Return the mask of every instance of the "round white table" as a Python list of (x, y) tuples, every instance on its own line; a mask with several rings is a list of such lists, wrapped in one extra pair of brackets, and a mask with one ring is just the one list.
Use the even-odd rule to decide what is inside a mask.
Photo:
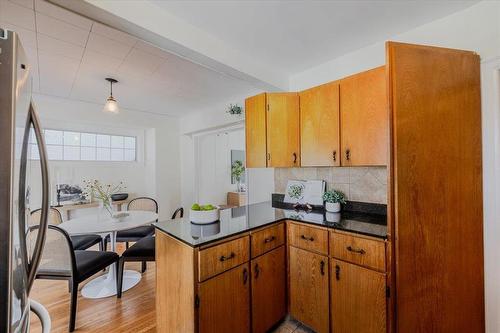
[[(158, 219), (158, 214), (148, 211), (127, 211), (130, 215), (124, 218), (120, 221), (113, 220), (107, 213), (103, 213), (75, 218), (60, 224), (59, 226), (71, 235), (98, 234), (110, 234), (111, 249), (114, 253), (116, 250), (116, 236), (117, 232), (153, 223)], [(111, 265), (108, 273), (95, 278), (86, 284), (81, 291), (83, 297), (90, 298), (102, 298), (117, 295), (116, 274), (117, 274), (115, 265)], [(124, 270), (123, 279), (122, 290), (125, 291), (133, 287), (141, 281), (141, 273), (130, 270)]]

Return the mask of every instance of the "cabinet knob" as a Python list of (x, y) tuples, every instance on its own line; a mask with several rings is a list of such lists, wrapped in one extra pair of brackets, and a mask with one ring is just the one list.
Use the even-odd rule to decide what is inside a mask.
[(257, 264), (255, 264), (254, 269), (254, 278), (257, 279), (259, 275), (260, 271), (259, 265)]
[(243, 271), (243, 283), (245, 286), (248, 280), (248, 272), (247, 268), (244, 268)]
[(224, 256), (224, 255), (219, 258), (220, 261), (223, 262), (227, 260), (231, 259), (235, 257), (235, 253), (234, 252), (230, 252), (232, 253), (228, 256)]
[(296, 164), (297, 162), (297, 155), (294, 151), (293, 156), (293, 163)]
[(350, 149), (346, 149), (345, 153), (346, 157), (346, 160), (350, 160)]
[(332, 154), (333, 159), (334, 163), (336, 161), (336, 157), (337, 153), (335, 149)]
[(322, 260), (320, 263), (320, 269), (321, 275), (325, 275), (325, 269), (324, 271), (325, 266), (325, 262)]
[(336, 280), (340, 280), (340, 267), (341, 266), (337, 265), (335, 267), (335, 272)]

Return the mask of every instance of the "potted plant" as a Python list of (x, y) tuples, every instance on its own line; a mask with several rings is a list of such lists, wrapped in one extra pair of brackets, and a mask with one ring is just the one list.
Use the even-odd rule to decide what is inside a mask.
[(242, 189), (241, 182), (241, 178), (245, 171), (245, 166), (244, 168), (243, 163), (241, 160), (237, 160), (232, 163), (231, 168), (231, 174), (237, 182), (237, 192), (241, 192), (241, 187)]
[(345, 204), (345, 194), (337, 190), (332, 190), (330, 191), (326, 191), (323, 195), (323, 200), (326, 202), (325, 207), (328, 212), (340, 212), (341, 210), (341, 204)]
[(228, 113), (232, 115), (242, 115), (243, 111), (242, 107), (237, 104), (230, 104), (227, 110), (227, 114)]

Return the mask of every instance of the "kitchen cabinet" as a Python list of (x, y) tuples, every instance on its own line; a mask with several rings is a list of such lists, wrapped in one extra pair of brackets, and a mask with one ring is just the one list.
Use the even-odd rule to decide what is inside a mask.
[(341, 162), (343, 166), (368, 166), (387, 165), (389, 143), (388, 138), (388, 108), (386, 86), (385, 66), (383, 66), (345, 78), (340, 81), (340, 114), (342, 153)]
[(300, 142), (299, 138), (300, 132), (299, 124), (300, 120), (299, 113), (299, 98), (297, 93), (267, 93), (267, 148), (268, 158), (267, 167), (300, 167)]
[(239, 266), (199, 284), (199, 333), (205, 333), (238, 332), (250, 332), (250, 273), (248, 263)]
[(266, 94), (264, 93), (245, 99), (245, 126), (246, 148), (246, 168), (261, 168), (267, 166), (266, 135)]
[(291, 246), (289, 248), (289, 292), (290, 312), (292, 317), (302, 322), (314, 330), (319, 333), (325, 333), (329, 331), (329, 284), (328, 257)]
[(335, 81), (306, 90), (299, 93), (300, 107), (300, 114), (301, 166), (340, 166), (341, 157), (340, 154), (340, 146), (339, 83)]
[(252, 331), (255, 333), (265, 333), (279, 321), (286, 316), (287, 311), (286, 306), (286, 267), (285, 246), (284, 245), (256, 258), (251, 261), (252, 279)]
[(342, 261), (335, 259), (331, 259), (330, 269), (331, 287), (331, 312), (332, 332), (337, 333), (386, 333), (386, 276), (385, 274)]

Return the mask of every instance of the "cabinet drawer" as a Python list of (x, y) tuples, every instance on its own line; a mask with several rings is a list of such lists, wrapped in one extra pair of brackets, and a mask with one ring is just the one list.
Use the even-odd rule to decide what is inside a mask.
[(279, 246), (284, 244), (284, 223), (264, 229), (256, 232), (251, 235), (251, 253), (252, 259)]
[(249, 260), (249, 237), (246, 236), (199, 251), (198, 259), (199, 261), (199, 281), (203, 281), (209, 278), (239, 265)]
[(326, 230), (316, 228), (292, 223), (289, 223), (288, 230), (289, 234), (289, 244), (302, 249), (313, 251), (323, 254), (328, 254), (328, 231)]
[(373, 269), (380, 271), (385, 271), (385, 242), (349, 235), (331, 232), (330, 247), (330, 252), (333, 257)]

